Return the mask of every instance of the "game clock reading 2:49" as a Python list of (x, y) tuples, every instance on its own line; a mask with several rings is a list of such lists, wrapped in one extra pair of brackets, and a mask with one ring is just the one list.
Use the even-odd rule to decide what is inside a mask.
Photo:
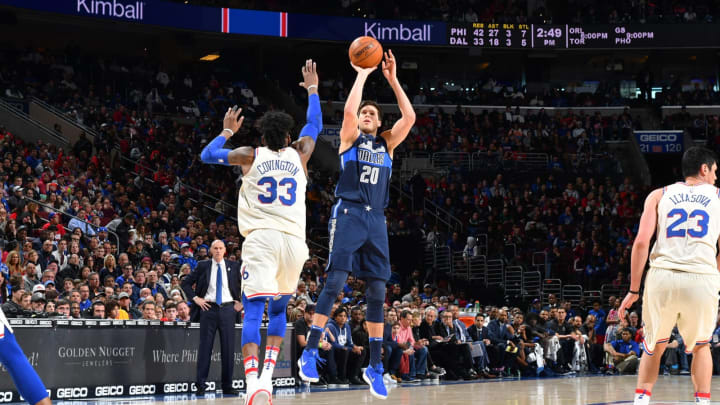
[(473, 23), (469, 24), (456, 25), (450, 24), (448, 30), (449, 45), (476, 47), (517, 48), (531, 48), (532, 34), (530, 24), (492, 23)]

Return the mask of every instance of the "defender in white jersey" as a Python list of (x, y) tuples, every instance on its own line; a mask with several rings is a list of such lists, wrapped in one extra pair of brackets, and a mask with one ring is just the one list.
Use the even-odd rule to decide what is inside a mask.
[(682, 170), (686, 180), (652, 191), (646, 200), (631, 258), (631, 281), (630, 290), (621, 305), (619, 316), (624, 319), (626, 310), (638, 299), (642, 276), (648, 256), (648, 249), (651, 238), (655, 234), (656, 240), (650, 255), (650, 267), (645, 280), (642, 312), (645, 355), (641, 359), (634, 404), (647, 404), (650, 400), (652, 388), (657, 379), (659, 364), (673, 328), (676, 324), (685, 344), (687, 353), (693, 353), (691, 374), (695, 390), (695, 403), (710, 404), (710, 389), (713, 365), (709, 345), (716, 324), (720, 287), (719, 260), (717, 247), (720, 236), (720, 190), (714, 186), (716, 180), (717, 158), (713, 151), (701, 147), (690, 147), (682, 157)]
[[(317, 92), (318, 80), (315, 63), (308, 59), (302, 69), (304, 81), (299, 84), (308, 91), (307, 123), (303, 128), (296, 142), (290, 144), (290, 132), (293, 126), (293, 119), (283, 112), (268, 112), (260, 120), (258, 125), (263, 137), (263, 146), (258, 148), (242, 147), (232, 150), (222, 149), (225, 141), (239, 129), (243, 121), (239, 110), (229, 110), (225, 117), (223, 132), (204, 148), (201, 158), (206, 163), (241, 166), (243, 175), (238, 201), (238, 223), (241, 234), (245, 237), (242, 247), (242, 295), (244, 311), (242, 339), (246, 386), (245, 404), (264, 405), (272, 403), (272, 375), (286, 329), (286, 309), (288, 301), (295, 291), (302, 268), (309, 254), (305, 239), (306, 212), (305, 197), (307, 182), (307, 165), (315, 146), (316, 139), (322, 128), (322, 116)], [(268, 298), (268, 332), (261, 377), (258, 354), (261, 341), (260, 328)]]
[(241, 233), (245, 238), (242, 248), (243, 294), (249, 299), (260, 297), (266, 298), (281, 295), (291, 296), (295, 291), (304, 262), (308, 259), (308, 249), (305, 241), (306, 215), (305, 196), (307, 181), (304, 165), (297, 150), (289, 146), (275, 152), (267, 147), (256, 148), (254, 161), (250, 169), (244, 176), (238, 199), (238, 224)]

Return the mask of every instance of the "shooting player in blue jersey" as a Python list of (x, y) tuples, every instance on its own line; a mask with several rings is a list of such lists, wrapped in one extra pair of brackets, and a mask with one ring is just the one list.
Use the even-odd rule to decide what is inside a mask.
[(391, 51), (387, 51), (382, 66), (382, 72), (393, 90), (402, 116), (390, 130), (377, 134), (382, 122), (382, 112), (377, 104), (371, 101), (361, 101), (364, 84), (376, 67), (364, 69), (353, 65), (358, 74), (345, 105), (339, 153), (341, 169), (335, 193), (337, 200), (332, 209), (329, 225), (330, 240), (329, 244), (328, 279), (319, 297), (307, 346), (298, 362), (301, 378), (315, 383), (319, 379), (317, 367), (319, 341), (333, 304), (351, 271), (366, 282), (367, 309), (366, 314), (370, 344), (370, 363), (362, 378), (370, 385), (371, 395), (381, 399), (387, 399), (387, 390), (383, 381), (383, 369), (381, 358), (384, 318), (385, 285), (390, 276), (389, 246), (384, 211), (388, 204), (393, 151), (407, 136), (415, 121), (415, 112), (396, 75), (397, 63)]
[(9, 372), (21, 396), (29, 403), (33, 405), (52, 405), (45, 387), (15, 339), (14, 333), (1, 308), (0, 311), (0, 362)]

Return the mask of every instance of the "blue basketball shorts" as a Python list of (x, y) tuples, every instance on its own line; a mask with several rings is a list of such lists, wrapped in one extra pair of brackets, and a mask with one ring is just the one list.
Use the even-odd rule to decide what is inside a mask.
[(328, 271), (339, 270), (350, 272), (357, 277), (362, 279), (373, 278), (387, 281), (390, 277), (390, 260), (387, 227), (383, 208), (373, 208), (368, 205), (340, 200), (332, 208), (332, 217), (329, 222), (329, 254)]

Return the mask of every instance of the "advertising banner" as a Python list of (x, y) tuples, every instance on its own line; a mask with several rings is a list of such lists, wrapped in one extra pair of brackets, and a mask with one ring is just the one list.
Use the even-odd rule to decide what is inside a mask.
[(288, 37), (295, 38), (341, 41), (351, 41), (360, 36), (367, 36), (374, 37), (382, 43), (398, 43), (418, 45), (447, 45), (447, 29), (445, 22), (402, 21), (396, 20), (380, 20), (300, 14), (290, 13), (288, 17)]
[(633, 131), (640, 147), (642, 153), (683, 153), (683, 131), (673, 130), (668, 130), (666, 131)]
[[(137, 321), (58, 321), (69, 325), (59, 325), (57, 321), (37, 321), (38, 325), (12, 325), (18, 342), (49, 391), (52, 399), (74, 399), (116, 396), (151, 395), (189, 393), (196, 391), (195, 381), (199, 340), (199, 327), (181, 324)], [(292, 327), (288, 326), (287, 334), (279, 355), (274, 375), (274, 386), (279, 387), (295, 385), (293, 364), (295, 359)], [(244, 374), (241, 350), (241, 326), (236, 327), (233, 385), (236, 389), (244, 389)], [(212, 352), (208, 392), (221, 388), (219, 333)], [(12, 396), (12, 402), (21, 401), (7, 370), (3, 368), (0, 372), (0, 403), (5, 396)], [(260, 347), (264, 348), (266, 329), (262, 328), (263, 341)]]
[(220, 32), (222, 17), (220, 8), (193, 6), (184, 4), (153, 0), (138, 1), (124, 0), (0, 0), (0, 4), (10, 5), (16, 7), (83, 17), (106, 18), (129, 22), (163, 26), (194, 30)]

